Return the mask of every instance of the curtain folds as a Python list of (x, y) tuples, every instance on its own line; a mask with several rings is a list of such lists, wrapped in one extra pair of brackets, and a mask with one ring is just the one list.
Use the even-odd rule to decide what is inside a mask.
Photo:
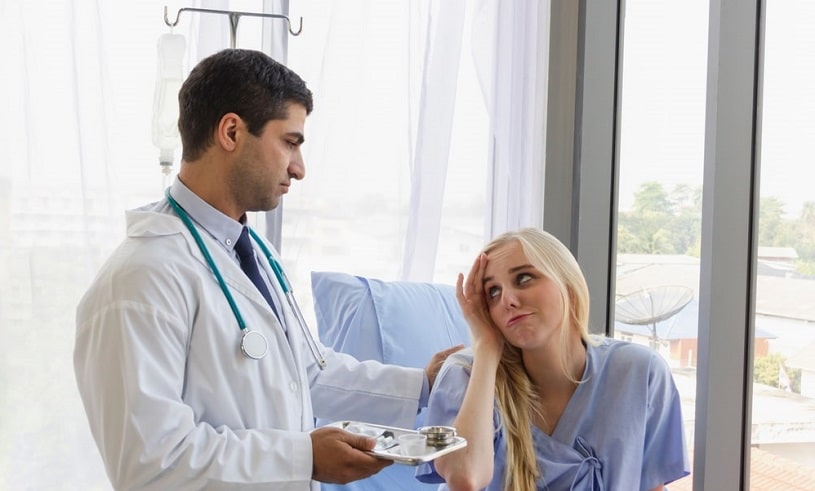
[(411, 281), (432, 281), (438, 245), (454, 115), (466, 6), (466, 0), (445, 0), (438, 3), (438, 8), (434, 13), (431, 9), (424, 19), (415, 14), (410, 17), (411, 29), (415, 29), (424, 35), (423, 54), (420, 66), (411, 66), (411, 71), (416, 70), (421, 81), (416, 109), (416, 138), (410, 150), (411, 160), (411, 191), (401, 279)]
[(0, 258), (0, 274), (4, 279), (0, 288), (0, 488), (57, 489), (66, 485), (65, 477), (78, 488), (90, 489), (105, 481), (101, 463), (89, 433), (75, 387), (72, 366), (74, 311), (78, 296), (101, 263), (100, 259), (122, 237), (121, 182), (114, 164), (114, 115), (109, 49), (104, 10), (97, 2), (5, 2), (0, 3), (0, 42), (6, 47), (0, 71), (0, 107), (3, 117), (0, 127)]
[(502, 232), (526, 226), (542, 226), (543, 152), (545, 132), (546, 64), (545, 50), (548, 28), (539, 24), (548, 11), (538, 1), (504, 2), (499, 6), (498, 0), (474, 0), (470, 6), (474, 9), (470, 29), (465, 34), (463, 23), (467, 1), (442, 1), (438, 12), (426, 19), (411, 17), (411, 22), (424, 27), (427, 37), (422, 65), (412, 68), (421, 74), (422, 83), (418, 103), (417, 137), (411, 153), (411, 187), (409, 217), (401, 276), (403, 280), (430, 281), (433, 277), (438, 247), (450, 145), (452, 117), (455, 111), (458, 71), (462, 36), (470, 36), (472, 54), (488, 113), (490, 130), (486, 195), (489, 202), (485, 215), (485, 237), (490, 238)]
[(490, 116), (491, 156), (487, 195), (490, 202), (485, 227), (487, 237), (493, 237), (505, 231), (527, 226), (542, 226), (543, 186), (543, 150), (545, 136), (547, 44), (548, 28), (544, 19), (548, 19), (548, 1), (500, 2), (496, 0), (480, 0), (476, 24), (484, 34), (474, 38), (474, 53)]

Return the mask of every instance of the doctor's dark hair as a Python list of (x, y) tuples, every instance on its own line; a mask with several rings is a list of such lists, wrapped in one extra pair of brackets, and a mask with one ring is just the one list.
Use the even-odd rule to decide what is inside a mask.
[(288, 115), (288, 106), (293, 103), (303, 106), (309, 115), (313, 108), (312, 94), (301, 77), (263, 52), (243, 49), (226, 49), (209, 56), (196, 65), (182, 85), (179, 94), (179, 115), (178, 126), (182, 144), (182, 159), (186, 161), (198, 160), (212, 143), (213, 133), (224, 115), (231, 112), (235, 113), (243, 119), (252, 135), (258, 136), (268, 121), (275, 119), (285, 119)]

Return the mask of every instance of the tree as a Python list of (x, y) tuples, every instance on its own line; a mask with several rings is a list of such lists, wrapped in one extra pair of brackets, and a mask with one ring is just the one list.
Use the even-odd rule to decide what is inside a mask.
[(631, 213), (621, 213), (619, 217), (620, 228), (625, 230), (622, 235), (626, 238), (625, 249), (618, 249), (622, 252), (649, 254), (665, 253), (671, 246), (663, 230), (664, 226), (669, 222), (672, 216), (670, 202), (661, 184), (657, 182), (646, 182), (641, 185), (640, 189), (636, 192)]
[(668, 226), (670, 230), (673, 243), (673, 248), (676, 253), (692, 255), (697, 255), (700, 247), (702, 200), (702, 192), (701, 187), (694, 187), (686, 185), (677, 185), (670, 194), (674, 216)]
[(759, 383), (775, 387), (781, 387), (780, 380), (781, 366), (789, 377), (789, 387), (793, 392), (800, 393), (801, 371), (788, 368), (785, 364), (786, 359), (781, 354), (775, 353), (759, 357), (754, 360), (754, 368), (753, 379), (754, 383)]
[(796, 270), (801, 274), (807, 276), (815, 276), (815, 202), (811, 201), (803, 203), (801, 215), (796, 227), (798, 234), (795, 246), (798, 256), (798, 260), (796, 264)]
[(783, 218), (784, 214), (784, 203), (780, 198), (773, 196), (761, 197), (759, 209), (759, 240), (758, 244), (761, 246), (794, 247), (795, 243), (794, 234), (794, 227), (790, 221)]
[(634, 207), (634, 212), (642, 215), (650, 213), (660, 215), (672, 215), (672, 209), (671, 202), (661, 183), (653, 181), (643, 183), (640, 187), (640, 190), (635, 193)]
[[(643, 183), (635, 194), (631, 212), (619, 212), (617, 246), (619, 253), (650, 254), (682, 254), (698, 256), (701, 248), (702, 187), (683, 184), (675, 186), (670, 193), (666, 192), (661, 183), (652, 181)], [(785, 218), (784, 203), (778, 196), (761, 197), (759, 209), (758, 238), (760, 246), (789, 247), (794, 248), (799, 258), (795, 268), (799, 274), (815, 277), (815, 201), (805, 202), (798, 220)]]
[(636, 193), (631, 212), (619, 213), (618, 230), (618, 251), (622, 253), (661, 254), (686, 254), (698, 248), (701, 214), (701, 188), (684, 185), (678, 185), (668, 194), (660, 182), (647, 182), (642, 184)]

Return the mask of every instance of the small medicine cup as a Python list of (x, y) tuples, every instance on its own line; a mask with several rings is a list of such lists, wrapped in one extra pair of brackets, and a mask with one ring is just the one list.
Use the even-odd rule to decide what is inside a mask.
[(401, 454), (404, 456), (415, 456), (424, 454), (426, 449), (426, 442), (427, 438), (425, 435), (414, 433), (406, 433), (399, 436), (398, 439)]

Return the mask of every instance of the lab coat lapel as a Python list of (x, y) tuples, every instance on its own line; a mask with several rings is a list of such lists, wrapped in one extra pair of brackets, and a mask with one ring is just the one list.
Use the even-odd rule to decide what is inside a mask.
[[(223, 267), (218, 263), (224, 280), (232, 291), (245, 296), (254, 303), (256, 308), (263, 311), (264, 323), (269, 327), (264, 333), (281, 346), (289, 346), (288, 350), (282, 350), (286, 356), (286, 361), (293, 373), (298, 373), (296, 351), (291, 348), (292, 344), (287, 337), (287, 331), (281, 326), (281, 322), (258, 289), (233, 258), (231, 258), (219, 247), (222, 257), (214, 259), (226, 263)], [(258, 263), (265, 271), (267, 275), (271, 279), (270, 283), (272, 287), (271, 294), (277, 298), (281, 305), (286, 326), (292, 326), (291, 316), (279, 285), (269, 264), (262, 252), (256, 249), (256, 253), (259, 259)]]
[[(269, 313), (263, 317), (269, 328), (266, 334), (273, 337), (278, 343), (290, 346), (278, 319), (261, 293), (239, 266), (238, 262), (206, 233), (199, 233), (205, 245), (232, 295), (242, 295), (254, 303), (256, 307)], [(128, 212), (128, 237), (150, 237), (181, 234), (187, 243), (190, 255), (207, 269), (211, 271), (209, 264), (192, 235), (178, 216), (148, 211), (134, 210)], [(292, 315), (286, 303), (282, 291), (276, 281), (272, 280), (273, 292), (281, 302), (287, 326), (294, 325)], [(264, 267), (269, 278), (275, 278), (270, 266), (263, 256), (262, 252), (257, 251), (260, 258), (259, 264)], [(301, 366), (294, 363), (301, 361), (292, 354), (287, 360), (295, 373), (294, 367)], [(218, 282), (213, 272), (212, 281)]]
[[(195, 239), (178, 216), (148, 211), (135, 210), (127, 212), (128, 222), (128, 237), (155, 237), (168, 235), (181, 234), (187, 243), (190, 255), (211, 272), (211, 268)], [(221, 245), (215, 242), (209, 234), (205, 233), (199, 229), (199, 234), (225, 282), (233, 295), (240, 294), (271, 311), (262, 295), (251, 281), (241, 269), (237, 261), (228, 255)], [(213, 272), (213, 281), (218, 282)]]
[[(304, 366), (300, 351), (294, 347), (300, 346), (300, 333), (296, 318), (289, 305), (279, 281), (276, 280), (276, 276), (268, 260), (261, 260), (260, 263), (268, 277), (272, 279), (271, 284), (273, 289), (271, 293), (279, 302), (282, 319), (281, 320), (285, 325), (285, 329), (281, 328), (278, 330), (281, 335), (282, 340), (289, 345), (292, 358), (287, 362), (291, 362), (293, 367), (300, 367)], [(271, 246), (267, 243), (267, 247), (271, 250)], [(275, 259), (280, 263), (280, 258)], [(295, 370), (298, 374), (300, 370)]]

